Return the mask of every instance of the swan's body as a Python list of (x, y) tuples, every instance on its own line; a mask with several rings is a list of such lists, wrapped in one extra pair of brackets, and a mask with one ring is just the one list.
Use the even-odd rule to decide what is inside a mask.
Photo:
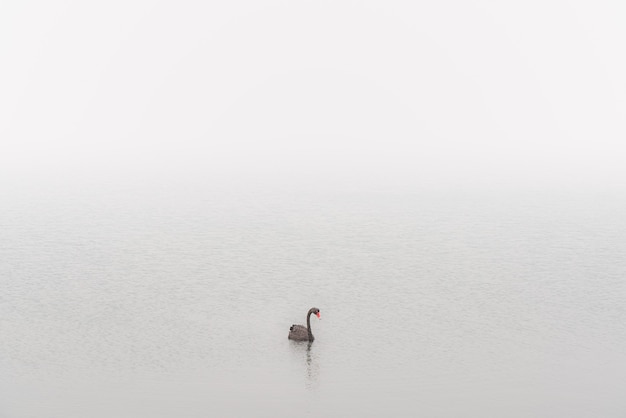
[(302, 325), (297, 325), (295, 324), (290, 327), (290, 332), (288, 338), (294, 340), (306, 341), (313, 340), (314, 338), (311, 333), (311, 337), (309, 339), (309, 331), (306, 327)]
[(320, 319), (320, 313), (318, 308), (311, 308), (307, 314), (307, 326), (305, 327), (302, 325), (297, 325), (295, 324), (290, 327), (290, 331), (288, 337), (288, 339), (299, 341), (308, 341), (312, 342), (314, 339), (311, 329), (310, 324), (310, 318), (311, 314), (315, 314)]

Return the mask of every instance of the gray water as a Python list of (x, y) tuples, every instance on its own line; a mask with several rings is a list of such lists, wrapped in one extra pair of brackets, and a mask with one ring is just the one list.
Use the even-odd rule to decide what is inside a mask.
[[(626, 200), (612, 194), (316, 192), (245, 192), (165, 187), (161, 188), (123, 188), (6, 192), (0, 203), (0, 417), (124, 417), (293, 416), (556, 417), (625, 416), (624, 377), (626, 373)], [(305, 323), (308, 308), (320, 307), (322, 320), (311, 318), (316, 341), (311, 345), (286, 339), (291, 323)]]

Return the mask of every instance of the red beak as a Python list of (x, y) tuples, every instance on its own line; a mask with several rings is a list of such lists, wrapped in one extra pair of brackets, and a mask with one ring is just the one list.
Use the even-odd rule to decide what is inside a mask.
[(317, 312), (316, 315), (319, 319), (321, 319), (321, 315), (320, 312)]

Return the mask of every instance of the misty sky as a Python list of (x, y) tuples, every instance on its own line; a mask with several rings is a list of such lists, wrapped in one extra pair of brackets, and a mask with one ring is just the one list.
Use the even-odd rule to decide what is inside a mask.
[(522, 2), (466, 1), (393, 2), (341, 1), (102, 2), (9, 0), (2, 3), (0, 14), (0, 183), (85, 180), (96, 182), (129, 179), (192, 179), (210, 184), (293, 184), (305, 187), (504, 187), (621, 188), (626, 177), (626, 3), (619, 1), (526, 1)]

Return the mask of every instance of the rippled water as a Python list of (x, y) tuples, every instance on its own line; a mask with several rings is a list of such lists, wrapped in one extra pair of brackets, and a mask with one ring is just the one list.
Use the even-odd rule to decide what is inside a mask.
[[(90, 417), (323, 416), (483, 416), (617, 417), (626, 414), (623, 384), (626, 368), (626, 199), (612, 195), (582, 194), (308, 193), (246, 193), (165, 189), (55, 191), (5, 194), (1, 199), (0, 274), (0, 417)], [(310, 306), (320, 307), (322, 319), (311, 318), (316, 341), (311, 345), (286, 340), (290, 324), (304, 322)]]

